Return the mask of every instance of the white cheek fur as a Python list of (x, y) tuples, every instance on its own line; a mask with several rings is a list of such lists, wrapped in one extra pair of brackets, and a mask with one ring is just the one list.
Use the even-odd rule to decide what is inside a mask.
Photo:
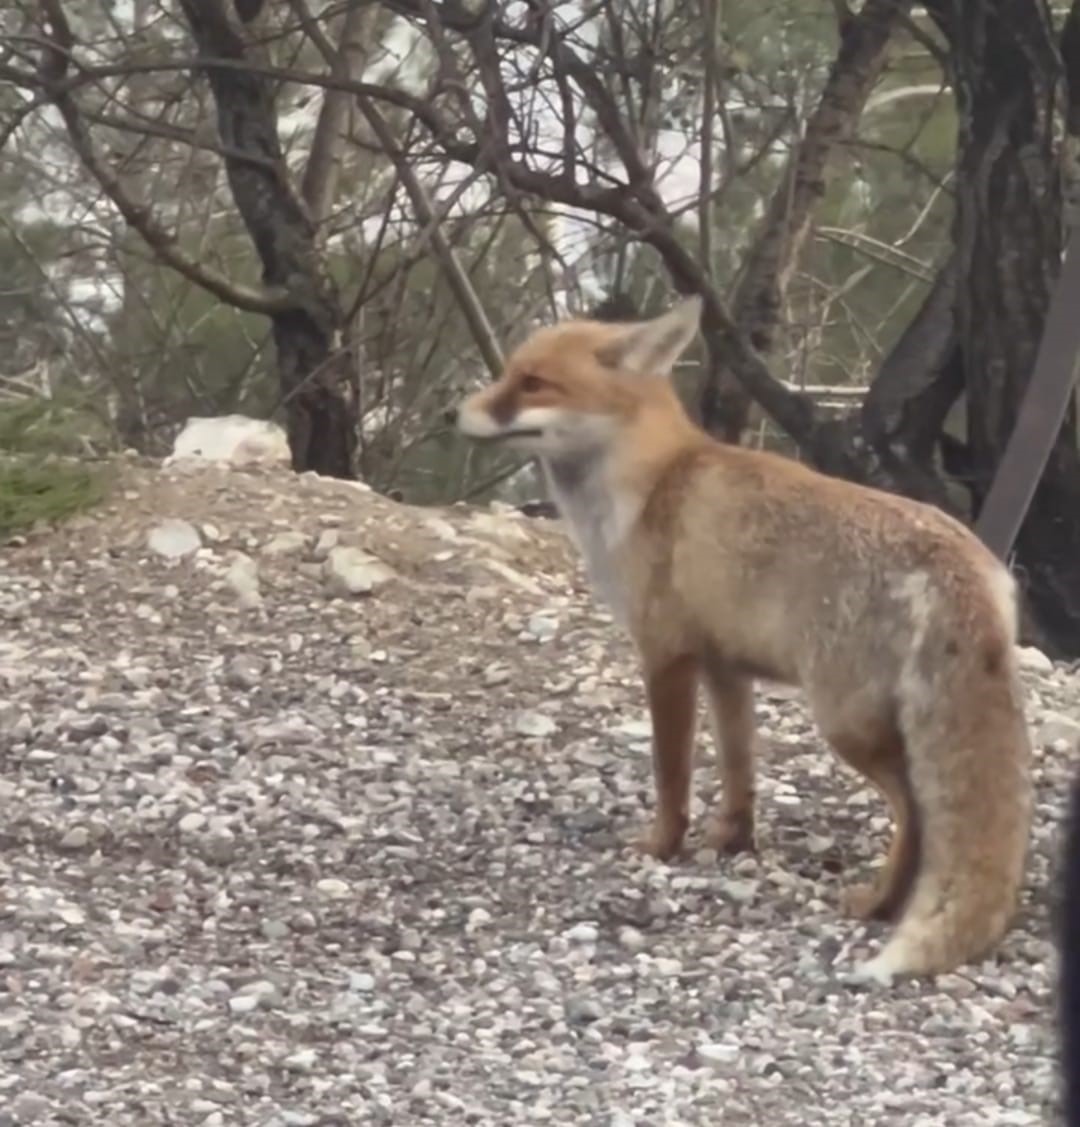
[(457, 420), (457, 428), (464, 435), (477, 438), (493, 437), (501, 433), (502, 429), (487, 412), (465, 405), (459, 409)]
[[(543, 457), (556, 457), (593, 450), (604, 443), (611, 434), (612, 421), (604, 416), (581, 414), (554, 407), (525, 407), (505, 422), (499, 423), (486, 411), (465, 404), (459, 411), (457, 426), (462, 435), (475, 438), (497, 438), (505, 435), (505, 445)], [(513, 434), (520, 430), (538, 430), (539, 434)]]
[(558, 430), (564, 425), (567, 419), (567, 413), (557, 408), (545, 407), (527, 407), (518, 411), (513, 418), (506, 425), (506, 429), (514, 430), (523, 429)]

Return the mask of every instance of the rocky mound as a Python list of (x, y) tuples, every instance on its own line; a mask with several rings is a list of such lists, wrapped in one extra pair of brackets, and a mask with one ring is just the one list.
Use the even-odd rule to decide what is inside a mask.
[[(123, 462), (110, 504), (94, 515), (0, 550), (0, 1108), (0, 1122), (115, 1125), (596, 1124), (1044, 1124), (1057, 1103), (1052, 1002), (1056, 968), (1048, 921), (1062, 817), (1080, 731), (1080, 677), (1033, 652), (1024, 654), (1031, 721), (1038, 738), (1036, 829), (1021, 919), (992, 960), (941, 980), (860, 993), (838, 978), (884, 934), (838, 915), (837, 889), (880, 859), (888, 823), (880, 800), (818, 744), (796, 694), (761, 691), (760, 852), (728, 861), (701, 847), (698, 826), (685, 859), (663, 866), (624, 848), (653, 807), (647, 720), (631, 648), (592, 603), (559, 525), (491, 511), (410, 509), (353, 485), (273, 469), (176, 463), (167, 468)], [(694, 807), (699, 816), (715, 789), (705, 734)]]

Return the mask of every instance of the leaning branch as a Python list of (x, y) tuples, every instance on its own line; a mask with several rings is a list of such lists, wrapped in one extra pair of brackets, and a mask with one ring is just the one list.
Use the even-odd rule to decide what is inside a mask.
[(402, 183), (408, 193), (418, 220), (430, 233), (431, 245), (459, 305), (487, 368), (496, 377), (503, 367), (503, 359), (496, 336), (477, 293), (445, 235), (426, 190), (414, 173), (404, 152), (400, 149), (388, 124), (372, 101), (360, 95), (356, 101), (360, 110), (395, 168)]
[[(325, 220), (334, 198), (344, 136), (349, 119), (352, 100), (348, 92), (337, 89), (325, 89), (301, 186), (301, 194), (314, 221), (319, 224)], [(356, 4), (346, 11), (341, 30), (339, 47), (335, 50), (324, 35), (325, 50), (320, 46), (332, 74), (348, 78), (361, 71), (366, 40), (378, 9)], [(305, 3), (298, 12), (302, 21), (310, 18)]]

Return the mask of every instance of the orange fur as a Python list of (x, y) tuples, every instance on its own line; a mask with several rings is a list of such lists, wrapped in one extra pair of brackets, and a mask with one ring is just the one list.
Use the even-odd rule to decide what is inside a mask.
[(686, 829), (695, 686), (703, 683), (712, 712), (724, 798), (711, 838), (728, 851), (750, 848), (754, 837), (752, 685), (757, 677), (800, 685), (821, 733), (838, 754), (883, 793), (896, 821), (895, 837), (877, 887), (851, 890), (847, 901), (853, 910), (898, 921), (886, 948), (857, 973), (876, 980), (944, 971), (985, 954), (1007, 930), (1023, 873), (1031, 817), (1030, 751), (1014, 654), (1016, 608), (1013, 581), (1005, 568), (965, 527), (934, 507), (820, 474), (788, 458), (717, 443), (688, 418), (668, 377), (676, 360), (696, 333), (700, 307), (693, 299), (651, 322), (624, 325), (572, 320), (537, 331), (511, 355), (501, 378), (462, 402), (458, 427), (473, 438), (504, 442), (539, 456), (558, 507), (583, 554), (593, 586), (626, 628), (639, 650), (653, 725), (658, 810), (644, 845), (661, 858), (677, 854)]

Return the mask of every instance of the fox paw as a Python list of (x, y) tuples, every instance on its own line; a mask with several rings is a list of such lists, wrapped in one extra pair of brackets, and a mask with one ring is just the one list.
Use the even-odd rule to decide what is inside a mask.
[(712, 820), (707, 827), (705, 833), (706, 843), (718, 852), (731, 854), (742, 852), (751, 852), (754, 848), (754, 822), (752, 814), (740, 814), (724, 813)]
[(685, 827), (670, 827), (656, 822), (651, 828), (635, 840), (633, 844), (637, 851), (663, 861), (669, 860), (679, 853), (685, 832)]

